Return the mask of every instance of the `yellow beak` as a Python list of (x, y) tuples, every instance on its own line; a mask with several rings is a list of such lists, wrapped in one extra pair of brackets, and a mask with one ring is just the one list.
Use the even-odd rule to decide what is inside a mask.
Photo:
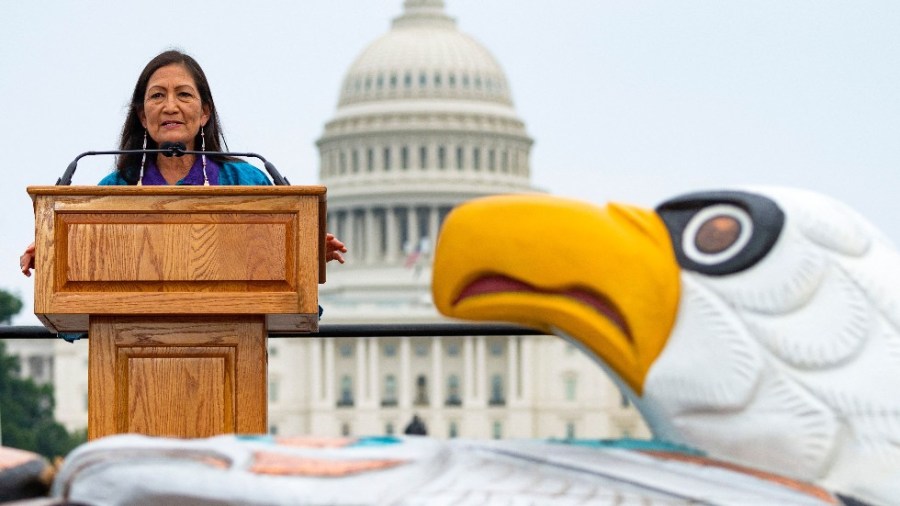
[(679, 294), (679, 270), (667, 231), (661, 219), (651, 210), (616, 204), (600, 207), (576, 201), (543, 195), (512, 195), (478, 199), (459, 206), (446, 219), (436, 248), (432, 289), (436, 308), (447, 316), (471, 320), (512, 322), (552, 333), (557, 329), (575, 338), (605, 362), (640, 396), (646, 374), (663, 348), (676, 318)]

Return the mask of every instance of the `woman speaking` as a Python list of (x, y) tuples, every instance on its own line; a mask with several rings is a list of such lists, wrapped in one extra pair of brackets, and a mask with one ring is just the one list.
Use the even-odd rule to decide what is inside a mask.
[[(181, 143), (186, 151), (201, 151), (219, 152), (224, 142), (216, 108), (206, 76), (199, 64), (190, 56), (179, 51), (168, 50), (153, 58), (142, 71), (135, 86), (127, 116), (121, 132), (120, 150), (156, 149), (165, 143)], [(178, 157), (140, 154), (127, 154), (118, 157), (115, 171), (101, 180), (99, 185), (271, 185), (268, 177), (253, 165), (238, 159), (215, 154), (198, 156), (187, 154)], [(345, 245), (330, 233), (326, 237), (325, 251), (326, 261), (336, 260), (344, 264)], [(29, 277), (34, 266), (34, 242), (20, 258), (20, 268)]]

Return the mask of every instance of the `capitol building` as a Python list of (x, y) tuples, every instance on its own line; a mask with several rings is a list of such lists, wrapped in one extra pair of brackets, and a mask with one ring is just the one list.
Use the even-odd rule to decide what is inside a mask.
[[(512, 87), (499, 63), (481, 43), (459, 30), (456, 20), (447, 14), (443, 0), (406, 0), (387, 32), (364, 48), (343, 77), (337, 107), (316, 143), (320, 154), (320, 180), (328, 189), (328, 228), (350, 247), (346, 264), (329, 263), (326, 284), (320, 286), (322, 324), (421, 324), (446, 322), (430, 302), (431, 254), (442, 223), (453, 207), (467, 200), (493, 194), (540, 191), (531, 185), (530, 151), (533, 143), (513, 104)], [(314, 434), (322, 436), (399, 434), (415, 415), (423, 421), (430, 435), (438, 438), (592, 438), (648, 435), (642, 421), (597, 364), (573, 346), (553, 336), (522, 336), (302, 338), (269, 339), (269, 430), (287, 435)], [(57, 419), (70, 428), (83, 428), (87, 419), (87, 343), (46, 342), (52, 347)]]

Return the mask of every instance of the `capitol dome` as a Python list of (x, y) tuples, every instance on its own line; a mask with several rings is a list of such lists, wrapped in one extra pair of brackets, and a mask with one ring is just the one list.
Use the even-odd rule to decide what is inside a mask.
[[(530, 152), (532, 141), (516, 112), (505, 73), (487, 48), (459, 30), (455, 19), (446, 14), (443, 0), (405, 0), (402, 13), (392, 21), (390, 30), (363, 49), (344, 76), (336, 109), (317, 143), (320, 154), (320, 179), (328, 188), (328, 228), (350, 246), (347, 265), (329, 269), (329, 280), (319, 293), (335, 308), (359, 298), (386, 294), (360, 286), (384, 275), (385, 287), (396, 301), (398, 273), (416, 252), (428, 253), (447, 214), (459, 203), (479, 196), (535, 190), (530, 183)], [(426, 298), (428, 273), (423, 273), (409, 293), (411, 298)]]
[(497, 102), (512, 105), (506, 77), (500, 66), (488, 50), (472, 38), (457, 30), (455, 20), (444, 13), (443, 2), (439, 1), (406, 1), (404, 13), (393, 21), (392, 30), (375, 41), (362, 52), (345, 75), (339, 105), (344, 106), (350, 104), (391, 99), (418, 98), (447, 98)]

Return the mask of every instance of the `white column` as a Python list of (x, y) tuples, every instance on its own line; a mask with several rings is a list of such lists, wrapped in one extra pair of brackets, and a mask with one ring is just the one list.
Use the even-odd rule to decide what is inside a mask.
[(475, 378), (474, 342), (472, 336), (465, 336), (463, 343), (463, 406), (470, 406), (476, 405)]
[(411, 405), (412, 401), (411, 376), (411, 349), (409, 337), (400, 337), (400, 347), (399, 351), (401, 364), (399, 381), (400, 385), (400, 395), (399, 404), (401, 408), (408, 409)]
[(438, 337), (433, 337), (431, 345), (431, 356), (432, 360), (431, 373), (431, 393), (430, 404), (432, 408), (438, 408), (443, 405), (443, 392), (442, 349), (442, 340)]
[(535, 370), (533, 364), (533, 351), (536, 340), (540, 337), (526, 336), (522, 338), (520, 350), (521, 354), (519, 375), (522, 386), (522, 397), (525, 403), (529, 405), (533, 404), (533, 383), (535, 379), (534, 375), (527, 375), (526, 372)]
[(488, 395), (488, 385), (486, 359), (487, 352), (486, 339), (483, 335), (476, 338), (476, 390), (480, 403), (483, 405), (487, 403)]
[(438, 145), (436, 141), (432, 141), (427, 144), (428, 156), (428, 163), (426, 167), (428, 171), (433, 172), (438, 170)]
[(369, 363), (368, 378), (370, 397), (376, 407), (380, 405), (381, 395), (381, 383), (379, 375), (379, 355), (380, 351), (378, 338), (367, 338), (368, 344), (368, 361)]
[(386, 253), (386, 260), (388, 264), (394, 262), (398, 259), (399, 253), (399, 224), (397, 223), (395, 211), (392, 206), (385, 207), (385, 229), (387, 246)]
[(353, 208), (348, 208), (346, 211), (346, 221), (347, 237), (346, 241), (348, 246), (349, 254), (348, 256), (353, 258), (353, 261), (357, 259), (361, 260), (363, 256), (362, 244), (360, 242), (355, 215)]
[(322, 363), (322, 347), (321, 338), (312, 338), (310, 341), (309, 365), (311, 373), (312, 387), (311, 403), (313, 407), (321, 405), (324, 394), (323, 390)]
[(324, 370), (325, 396), (323, 400), (330, 408), (334, 408), (336, 399), (336, 383), (337, 379), (335, 376), (335, 345), (333, 339), (324, 339), (324, 358), (325, 366)]
[(429, 218), (428, 231), (433, 251), (436, 244), (439, 227), (439, 206), (432, 206), (429, 210)]
[(365, 262), (371, 264), (376, 262), (378, 254), (378, 243), (376, 231), (376, 223), (374, 209), (368, 207), (365, 211), (364, 225), (366, 256)]
[(508, 385), (506, 394), (509, 405), (516, 403), (520, 400), (521, 391), (519, 383), (519, 353), (518, 346), (519, 342), (517, 336), (509, 336), (507, 339), (507, 353)]
[(371, 398), (369, 391), (366, 370), (366, 340), (363, 338), (356, 338), (355, 347), (356, 377), (355, 394), (357, 401), (357, 406), (364, 406), (369, 404)]
[(411, 251), (416, 251), (419, 245), (419, 238), (418, 218), (416, 208), (415, 206), (409, 206), (407, 209), (407, 223), (408, 241)]

